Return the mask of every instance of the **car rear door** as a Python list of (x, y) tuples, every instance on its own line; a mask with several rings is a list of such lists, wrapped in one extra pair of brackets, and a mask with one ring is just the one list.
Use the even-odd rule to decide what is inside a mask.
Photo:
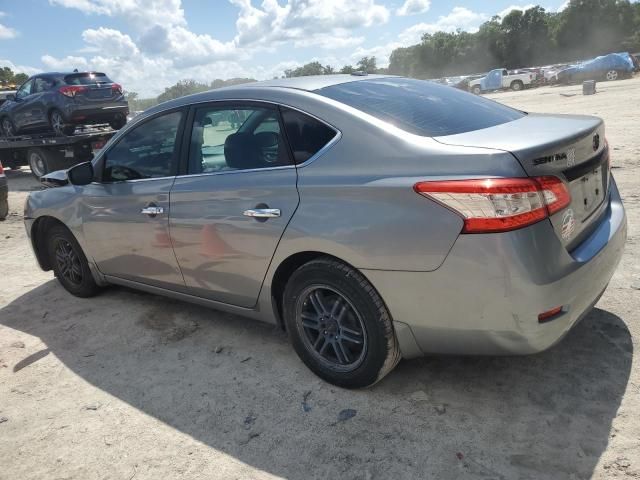
[(236, 101), (211, 103), (192, 108), (188, 125), (188, 154), (185, 158), (183, 175), (178, 176), (171, 191), (171, 206), (170, 227), (175, 253), (190, 294), (240, 307), (251, 307), (255, 305), (267, 270), (280, 239), (299, 202), (296, 169), (284, 136), (278, 107), (269, 103)]
[(89, 252), (102, 273), (109, 276), (173, 290), (184, 291), (184, 281), (174, 254), (169, 233), (170, 206), (169, 197), (177, 169), (183, 126), (187, 115), (183, 110), (179, 109), (154, 116), (128, 131), (106, 150), (96, 164), (101, 171), (101, 180), (85, 187), (82, 197), (83, 207), (83, 229)]

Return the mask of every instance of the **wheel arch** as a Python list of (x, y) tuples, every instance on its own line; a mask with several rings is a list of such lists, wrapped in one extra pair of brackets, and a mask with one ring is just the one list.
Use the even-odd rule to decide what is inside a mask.
[(43, 271), (47, 271), (52, 270), (51, 260), (47, 252), (46, 239), (47, 241), (47, 233), (53, 226), (61, 226), (67, 230), (73, 237), (77, 239), (71, 230), (61, 221), (55, 217), (46, 215), (37, 218), (31, 227), (31, 234), (30, 236), (34, 252), (39, 265)]
[[(281, 329), (286, 330), (282, 313), (283, 309), (283, 294), (289, 279), (296, 270), (303, 265), (319, 258), (325, 258), (337, 261), (357, 271), (367, 279), (371, 283), (365, 274), (358, 268), (341, 258), (325, 252), (311, 250), (309, 251), (300, 251), (290, 255), (280, 262), (273, 275), (270, 288), (271, 298), (272, 305), (277, 324)], [(378, 291), (378, 293), (388, 311), (388, 306)]]

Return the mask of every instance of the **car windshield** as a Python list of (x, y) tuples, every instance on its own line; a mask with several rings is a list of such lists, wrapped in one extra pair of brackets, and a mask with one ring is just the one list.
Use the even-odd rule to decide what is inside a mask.
[(88, 72), (84, 73), (78, 73), (65, 76), (65, 83), (68, 85), (90, 85), (100, 83), (113, 83), (104, 73), (92, 72)]
[(459, 90), (451, 87), (426, 81), (397, 77), (356, 81), (334, 85), (316, 90), (315, 93), (336, 100), (398, 127), (408, 132), (423, 136), (443, 136), (457, 134), (495, 126), (521, 118), (525, 113), (492, 101)]

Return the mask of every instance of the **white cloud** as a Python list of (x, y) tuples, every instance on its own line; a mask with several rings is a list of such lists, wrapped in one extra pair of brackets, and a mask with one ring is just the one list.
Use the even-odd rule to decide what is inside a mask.
[(556, 10), (556, 12), (560, 12), (567, 8), (570, 2), (570, 0), (565, 0)]
[(117, 30), (101, 27), (97, 29), (91, 29), (85, 30), (82, 34), (82, 38), (88, 46), (82, 51), (87, 52), (109, 52), (109, 54), (116, 56), (127, 56), (139, 54), (138, 48), (129, 35), (124, 34)]
[(512, 5), (497, 13), (497, 15), (503, 18), (507, 15), (513, 10), (518, 10), (523, 12), (531, 8), (537, 6), (534, 4), (529, 4), (521, 6), (516, 5)]
[(29, 66), (23, 65), (18, 65), (7, 59), (0, 58), (0, 67), (7, 67), (11, 69), (15, 73), (24, 73), (28, 75), (32, 75), (41, 72), (41, 70), (37, 68)]
[(95, 14), (113, 17), (119, 16), (134, 25), (140, 28), (151, 25), (185, 25), (186, 22), (180, 0), (49, 0), (50, 4), (79, 10), (87, 14)]
[(389, 10), (374, 0), (351, 0), (347, 2), (340, 0), (289, 0), (282, 6), (275, 0), (263, 0), (261, 7), (254, 7), (250, 0), (229, 0), (241, 10), (236, 23), (237, 34), (234, 40), (236, 45), (241, 48), (282, 44), (291, 42), (295, 47), (316, 46), (323, 48), (338, 48), (359, 43), (360, 39), (352, 40), (353, 29), (386, 23), (390, 15)]
[(430, 0), (406, 0), (401, 7), (397, 9), (396, 14), (400, 16), (404, 16), (418, 14), (423, 13), (428, 11), (430, 7)]
[(14, 29), (10, 27), (0, 24), (0, 40), (5, 39), (10, 39), (15, 38), (18, 34), (18, 32)]

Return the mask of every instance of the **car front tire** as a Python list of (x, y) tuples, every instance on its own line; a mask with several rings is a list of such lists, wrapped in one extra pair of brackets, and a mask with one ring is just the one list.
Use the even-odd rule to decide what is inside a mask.
[(283, 314), (290, 340), (297, 354), (310, 370), (329, 383), (346, 388), (361, 388), (371, 386), (380, 380), (393, 369), (401, 357), (390, 314), (378, 293), (361, 273), (345, 264), (327, 256), (303, 265), (294, 272), (288, 282), (283, 295)]
[(86, 258), (80, 246), (70, 231), (61, 225), (56, 225), (47, 231), (47, 251), (55, 276), (65, 289), (74, 296), (86, 298), (96, 295), (99, 291), (99, 287), (94, 280)]
[(7, 117), (5, 117), (1, 120), (0, 125), (0, 132), (3, 136), (8, 138), (16, 135), (16, 130), (15, 126), (12, 121)]

